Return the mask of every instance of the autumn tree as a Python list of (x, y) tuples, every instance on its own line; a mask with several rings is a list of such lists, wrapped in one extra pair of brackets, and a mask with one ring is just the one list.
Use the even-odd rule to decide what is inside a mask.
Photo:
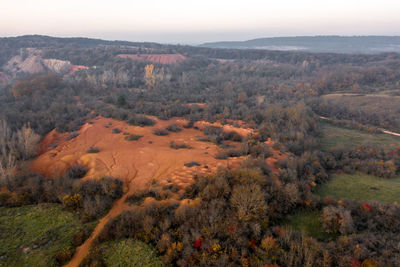
[(145, 66), (145, 77), (146, 85), (150, 87), (153, 87), (155, 83), (155, 76), (153, 74), (154, 70), (154, 66), (153, 64), (149, 64)]
[(265, 198), (259, 185), (255, 184), (251, 184), (247, 185), (236, 185), (233, 189), (231, 199), (231, 203), (236, 212), (238, 219), (242, 221), (248, 221), (257, 218), (266, 211), (267, 207), (265, 202)]

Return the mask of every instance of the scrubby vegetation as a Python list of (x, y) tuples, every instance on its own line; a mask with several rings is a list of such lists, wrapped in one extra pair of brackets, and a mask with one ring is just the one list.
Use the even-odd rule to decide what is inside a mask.
[[(251, 164), (246, 168), (234, 171), (223, 171), (210, 177), (198, 178), (194, 184), (188, 188), (183, 196), (176, 198), (170, 194), (167, 201), (157, 197), (143, 202), (134, 202), (135, 208), (122, 214), (107, 224), (99, 238), (98, 242), (128, 237), (140, 240), (155, 246), (158, 250), (164, 263), (182, 266), (199, 265), (225, 266), (231, 264), (256, 266), (268, 264), (276, 264), (280, 266), (300, 266), (307, 264), (314, 266), (349, 266), (354, 262), (367, 262), (371, 260), (383, 265), (394, 266), (399, 259), (398, 249), (389, 245), (397, 242), (398, 223), (393, 221), (400, 215), (400, 207), (390, 204), (326, 200), (316, 197), (306, 183), (301, 181), (293, 182), (276, 181), (264, 173), (261, 169)], [(319, 241), (281, 225), (289, 215), (295, 214), (300, 210), (315, 210), (316, 218), (320, 221), (319, 230), (315, 229)], [(379, 248), (367, 246), (371, 240), (379, 241), (387, 238), (387, 244)], [(146, 192), (141, 197), (153, 197)], [(361, 233), (368, 228), (370, 233)]]
[(88, 168), (85, 167), (80, 164), (77, 164), (73, 165), (68, 169), (66, 173), (66, 177), (73, 179), (83, 178), (86, 174), (88, 172)]
[[(398, 104), (400, 72), (400, 58), (399, 54), (359, 55), (318, 54), (256, 50), (215, 49), (145, 43), (113, 42), (85, 39), (66, 39), (32, 36), (18, 38), (0, 39), (0, 68), (14, 55), (29, 56), (29, 48), (42, 49), (40, 57), (68, 60), (73, 64), (86, 65), (88, 69), (61, 75), (48, 72), (32, 74), (2, 70), (11, 78), (0, 86), (0, 198), (1, 212), (12, 213), (17, 210), (34, 209), (30, 204), (58, 203), (56, 213), (72, 213), (85, 221), (100, 218), (122, 194), (122, 182), (107, 177), (82, 181), (88, 170), (85, 166), (74, 165), (61, 177), (43, 177), (29, 170), (27, 161), (36, 156), (38, 141), (46, 134), (55, 129), (71, 140), (84, 132), (78, 128), (99, 116), (124, 121), (133, 126), (147, 127), (155, 125), (156, 117), (161, 120), (179, 117), (189, 120), (185, 128), (195, 128), (195, 121), (216, 122), (221, 126), (228, 123), (240, 127), (249, 127), (254, 133), (244, 137), (235, 131), (227, 132), (222, 127), (206, 126), (199, 140), (216, 143), (219, 147), (216, 158), (247, 157), (240, 169), (228, 169), (207, 177), (196, 177), (195, 183), (185, 190), (175, 185), (162, 186), (155, 184), (147, 191), (128, 197), (132, 208), (108, 222), (85, 264), (104, 264), (115, 261), (117, 251), (121, 251), (123, 261), (158, 264), (158, 260), (139, 257), (139, 247), (150, 253), (150, 247), (140, 245), (139, 241), (155, 247), (165, 265), (192, 266), (397, 266), (399, 261), (399, 213), (397, 188), (400, 171), (400, 150), (398, 138), (377, 134), (382, 128), (399, 131)], [(64, 263), (72, 254), (67, 241), (68, 250), (54, 250), (49, 254), (23, 254), (17, 249), (12, 259), (21, 254), (20, 265), (48, 265)], [(186, 60), (178, 64), (166, 65), (120, 58), (116, 54), (179, 53), (185, 55)], [(178, 124), (172, 124), (163, 129), (154, 129), (154, 135), (172, 135), (183, 130)], [(127, 133), (124, 138), (129, 141), (139, 140), (142, 136)], [(5, 225), (1, 240), (11, 239), (7, 231), (13, 227)], [(195, 159), (187, 159), (185, 167), (199, 166)], [(109, 131), (117, 134), (122, 131), (111, 124), (106, 124)], [(187, 148), (184, 144), (171, 142), (171, 149)], [(87, 237), (86, 229), (75, 237), (80, 242)], [(58, 228), (45, 233), (46, 237), (59, 232)], [(86, 152), (99, 152), (94, 146)], [(320, 116), (330, 117), (322, 123)], [(10, 252), (4, 252), (8, 263)]]
[[(70, 210), (77, 210), (81, 213), (82, 219), (88, 221), (103, 215), (106, 210), (110, 208), (114, 200), (122, 196), (122, 182), (116, 179), (105, 177), (95, 180), (82, 181), (74, 179), (79, 177), (70, 178), (69, 176), (53, 178), (47, 178), (37, 175), (19, 175), (1, 184), (13, 193), (2, 193), (0, 206), (12, 207), (45, 202), (50, 203), (62, 203), (64, 207)], [(74, 169), (73, 174), (76, 174)]]

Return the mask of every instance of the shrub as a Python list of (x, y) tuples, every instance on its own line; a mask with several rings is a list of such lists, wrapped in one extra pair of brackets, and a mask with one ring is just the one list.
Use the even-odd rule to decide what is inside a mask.
[(190, 149), (191, 147), (184, 143), (176, 143), (175, 141), (171, 141), (170, 144), (170, 148), (177, 149)]
[(59, 265), (62, 265), (67, 262), (71, 259), (73, 255), (73, 251), (70, 249), (65, 249), (59, 252), (54, 256), (56, 261)]
[(121, 133), (121, 130), (118, 128), (113, 128), (112, 131), (112, 133), (117, 134)]
[(234, 131), (232, 131), (224, 133), (224, 140), (231, 140), (237, 142), (241, 142), (243, 138), (242, 137), (241, 135)]
[(95, 147), (91, 146), (87, 151), (87, 153), (98, 153), (100, 151), (98, 147)]
[(167, 136), (169, 134), (168, 131), (167, 131), (164, 129), (154, 129), (153, 132), (154, 135), (161, 136)]
[(194, 161), (191, 161), (186, 163), (183, 165), (187, 167), (200, 166), (200, 164)]
[(133, 141), (138, 140), (144, 136), (139, 135), (131, 134), (127, 136), (126, 135), (125, 140), (129, 141)]
[(82, 196), (79, 194), (75, 194), (73, 195), (65, 195), (63, 199), (63, 205), (67, 208), (74, 210), (78, 209), (79, 208), (81, 204)]
[(323, 227), (326, 232), (330, 234), (348, 234), (354, 231), (354, 226), (352, 218), (349, 210), (346, 210), (342, 207), (338, 207), (328, 206), (323, 208), (322, 217), (322, 221)]
[(239, 157), (243, 155), (244, 155), (243, 151), (239, 149), (233, 148), (229, 148), (231, 149), (224, 149), (219, 151), (215, 156), (216, 159), (227, 159), (229, 157)]
[(183, 130), (175, 123), (173, 123), (171, 124), (166, 127), (166, 131), (167, 130), (171, 132), (179, 132)]
[(155, 122), (154, 120), (147, 117), (143, 115), (133, 115), (129, 120), (128, 118), (127, 123), (131, 125), (144, 127), (145, 126), (152, 126), (156, 123)]
[(86, 174), (88, 171), (88, 169), (80, 164), (76, 164), (72, 166), (67, 170), (66, 175), (68, 178), (75, 179), (83, 178)]

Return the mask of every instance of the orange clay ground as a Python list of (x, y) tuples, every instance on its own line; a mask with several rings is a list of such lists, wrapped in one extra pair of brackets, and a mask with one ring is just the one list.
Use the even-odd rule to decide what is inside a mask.
[[(79, 163), (87, 167), (89, 171), (83, 179), (97, 179), (103, 176), (108, 176), (121, 179), (124, 183), (124, 194), (121, 199), (117, 200), (107, 215), (102, 218), (89, 239), (80, 246), (68, 266), (77, 266), (87, 254), (92, 243), (108, 221), (131, 207), (126, 202), (126, 198), (136, 192), (145, 189), (154, 181), (160, 185), (177, 184), (182, 190), (193, 181), (193, 174), (205, 174), (215, 172), (218, 167), (227, 167), (227, 160), (219, 160), (214, 157), (219, 148), (214, 143), (197, 141), (197, 136), (205, 136), (201, 130), (211, 123), (198, 122), (194, 125), (199, 129), (183, 129), (179, 133), (170, 132), (168, 136), (157, 136), (152, 133), (154, 129), (163, 129), (173, 122), (181, 126), (188, 123), (184, 120), (175, 118), (168, 121), (164, 121), (153, 118), (156, 122), (155, 126), (145, 127), (130, 126), (124, 122), (99, 117), (93, 120), (92, 124), (86, 123), (79, 131), (79, 135), (71, 140), (66, 140), (67, 134), (61, 134), (53, 131), (44, 137), (39, 148), (40, 155), (32, 162), (32, 169), (49, 177), (55, 177), (61, 175), (72, 165)], [(236, 128), (230, 125), (224, 125), (223, 130), (228, 131), (234, 130), (243, 136), (252, 133), (252, 129), (244, 129)], [(170, 141), (187, 144), (192, 149), (170, 149)], [(125, 140), (126, 134), (143, 135), (141, 139), (134, 141)], [(183, 164), (194, 160), (201, 166), (187, 167)], [(231, 158), (229, 162), (230, 167), (242, 160), (242, 158)], [(99, 153), (86, 153), (91, 146), (99, 149)], [(111, 131), (115, 128), (121, 129), (121, 133), (116, 134)], [(212, 125), (221, 126), (218, 122)]]

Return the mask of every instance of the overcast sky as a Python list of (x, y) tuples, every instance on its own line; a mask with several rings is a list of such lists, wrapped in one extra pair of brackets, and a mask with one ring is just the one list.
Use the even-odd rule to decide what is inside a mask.
[(42, 34), (56, 36), (81, 36), (134, 41), (152, 41), (168, 43), (200, 43), (209, 41), (232, 40), (244, 40), (262, 37), (312, 35), (400, 35), (400, 0), (252, 0), (235, 1), (227, 0), (113, 0), (1, 0), (0, 11), (0, 36), (16, 36), (28, 34)]

